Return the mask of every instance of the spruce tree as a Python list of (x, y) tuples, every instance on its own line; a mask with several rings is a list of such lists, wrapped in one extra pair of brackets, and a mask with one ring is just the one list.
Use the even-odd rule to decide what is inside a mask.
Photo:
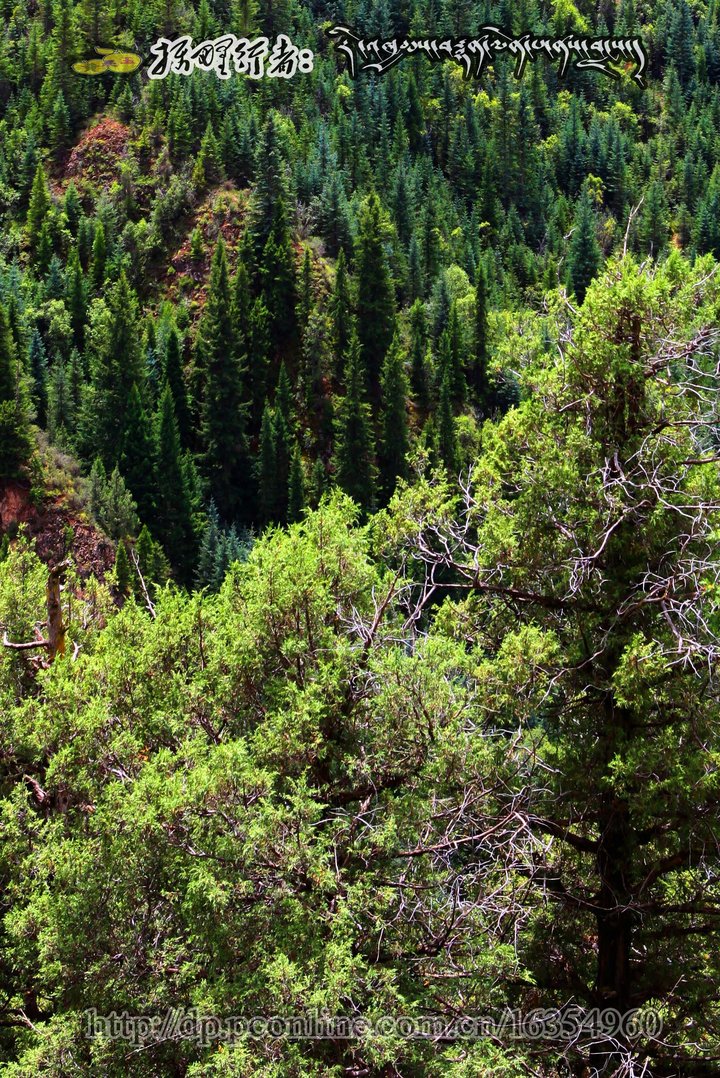
[(84, 335), (86, 312), (85, 280), (78, 254), (77, 248), (73, 248), (69, 254), (65, 277), (65, 303), (70, 315), (75, 345), (78, 349), (82, 349), (84, 345)]
[(272, 409), (266, 399), (262, 417), (257, 465), (258, 497), (258, 503), (260, 518), (263, 523), (269, 523), (277, 519), (278, 491), (276, 456), (276, 444)]
[(224, 241), (220, 238), (213, 256), (207, 302), (200, 323), (196, 345), (196, 362), (199, 378), (200, 407), (201, 465), (211, 496), (215, 498), (220, 513), (227, 520), (246, 518), (250, 511), (251, 492), (241, 369), (233, 348), (230, 287)]
[(125, 412), (123, 426), (123, 438), (119, 462), (121, 474), (137, 506), (140, 518), (144, 522), (151, 523), (154, 515), (156, 487), (161, 486), (165, 480), (160, 475), (156, 485), (155, 456), (155, 446), (151, 421), (145, 409), (137, 384), (133, 383)]
[(374, 445), (370, 408), (367, 402), (366, 375), (357, 331), (353, 329), (346, 362), (346, 391), (338, 410), (335, 462), (335, 472), (338, 485), (366, 510), (373, 505), (375, 484)]
[(156, 422), (156, 457), (157, 477), (156, 504), (153, 519), (153, 530), (182, 582), (189, 583), (195, 559), (195, 548), (190, 502), (183, 472), (181, 446), (174, 409), (173, 396), (170, 387), (166, 384), (161, 396)]
[(381, 491), (386, 502), (390, 500), (398, 479), (407, 476), (407, 456), (409, 448), (409, 434), (407, 413), (408, 381), (405, 371), (406, 356), (397, 333), (384, 360), (381, 378), (381, 442), (379, 458)]
[(47, 425), (48, 377), (48, 366), (46, 352), (41, 335), (35, 326), (31, 335), (28, 362), (29, 371), (32, 381), (32, 396), (36, 411), (38, 424), (43, 428)]
[(473, 347), (469, 381), (473, 398), (476, 404), (482, 409), (486, 408), (489, 398), (488, 373), (488, 283), (484, 264), (478, 265), (475, 293), (475, 307)]
[(0, 306), (0, 478), (14, 478), (30, 455), (31, 443), (29, 420), (28, 396), (5, 308)]
[(175, 415), (182, 445), (187, 445), (190, 437), (190, 418), (186, 387), (183, 372), (180, 339), (176, 329), (173, 325), (168, 334), (165, 349), (164, 372), (164, 378), (170, 389), (173, 399)]
[(596, 226), (595, 217), (587, 190), (585, 190), (579, 199), (568, 259), (568, 272), (570, 286), (579, 303), (583, 302), (588, 286), (599, 270), (601, 262), (601, 255), (596, 235)]
[(126, 546), (124, 541), (120, 540), (117, 550), (114, 570), (115, 580), (115, 587), (121, 596), (126, 596), (130, 594), (133, 576), (133, 572), (128, 555)]
[(295, 523), (301, 519), (305, 503), (305, 484), (302, 458), (299, 446), (295, 441), (291, 462), (288, 484), (288, 502), (287, 517), (288, 523)]
[(43, 227), (47, 224), (47, 219), (51, 204), (49, 190), (46, 175), (42, 164), (38, 164), (33, 180), (27, 218), (27, 224), (28, 238), (31, 250), (37, 251)]
[(293, 336), (297, 326), (296, 315), (296, 275), (293, 250), (286, 215), (285, 204), (281, 199), (276, 208), (274, 221), (263, 252), (260, 273), (263, 298), (269, 314), (273, 343), (285, 343)]
[(335, 368), (337, 376), (343, 378), (342, 362), (349, 343), (352, 314), (352, 308), (346, 262), (344, 251), (340, 250), (337, 262), (335, 278), (330, 305), (330, 310), (332, 321), (332, 343), (335, 362)]
[(436, 424), (437, 435), (436, 448), (438, 457), (452, 480), (457, 478), (459, 465), (459, 456), (452, 401), (451, 373), (447, 368), (443, 374), (439, 396)]
[(416, 405), (421, 412), (427, 411), (429, 400), (428, 392), (426, 359), (427, 343), (427, 322), (424, 303), (418, 298), (410, 309), (409, 316), (410, 338), (411, 388)]
[(358, 335), (363, 361), (370, 377), (371, 386), (376, 386), (384, 358), (395, 332), (395, 303), (394, 288), (385, 247), (385, 222), (379, 198), (376, 192), (372, 192), (363, 203), (359, 217), (355, 257), (357, 284), (357, 313)]
[(102, 221), (98, 220), (95, 226), (89, 272), (89, 284), (93, 293), (98, 294), (101, 290), (105, 279), (106, 265), (106, 243), (104, 227)]

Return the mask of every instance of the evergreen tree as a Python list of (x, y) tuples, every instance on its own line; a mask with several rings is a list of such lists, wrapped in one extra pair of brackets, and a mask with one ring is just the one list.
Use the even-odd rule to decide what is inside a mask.
[(357, 284), (357, 308), (358, 336), (363, 360), (373, 386), (377, 383), (384, 358), (395, 332), (395, 304), (394, 289), (385, 247), (385, 223), (379, 198), (376, 192), (372, 192), (362, 205), (359, 217), (355, 257)]
[(157, 463), (156, 504), (152, 527), (180, 580), (189, 583), (195, 558), (195, 546), (190, 502), (183, 472), (181, 446), (174, 409), (173, 394), (167, 383), (161, 395), (156, 422), (156, 459)]
[(426, 355), (427, 345), (427, 324), (424, 303), (418, 298), (413, 304), (409, 313), (410, 342), (411, 384), (412, 393), (418, 408), (422, 411), (426, 411), (429, 403), (427, 379)]
[(368, 510), (373, 504), (375, 483), (374, 446), (370, 410), (367, 400), (366, 379), (358, 333), (353, 329), (346, 362), (346, 391), (338, 410), (338, 417), (335, 462), (335, 472), (338, 485), (362, 507)]
[(330, 305), (330, 310), (332, 321), (332, 342), (335, 361), (335, 369), (338, 377), (342, 377), (342, 362), (349, 343), (352, 314), (352, 306), (344, 251), (340, 250), (337, 262), (335, 278)]
[(280, 200), (277, 204), (272, 228), (263, 252), (260, 274), (263, 298), (269, 314), (273, 342), (286, 342), (294, 334), (296, 327), (296, 289), (294, 256), (287, 222), (284, 202)]
[(133, 576), (133, 572), (128, 555), (125, 543), (122, 539), (118, 544), (114, 570), (115, 582), (115, 586), (121, 596), (126, 596), (130, 594)]
[(249, 515), (252, 490), (249, 480), (249, 463), (246, 439), (242, 372), (233, 347), (230, 284), (224, 242), (220, 239), (213, 255), (207, 303), (200, 323), (196, 345), (196, 362), (199, 373), (201, 454), (202, 471), (221, 514), (229, 521)]
[(457, 478), (459, 466), (459, 456), (456, 430), (452, 402), (451, 373), (447, 368), (443, 374), (439, 396), (437, 416), (437, 435), (436, 448), (438, 457), (451, 478)]
[(31, 336), (28, 365), (32, 381), (32, 396), (36, 411), (38, 424), (43, 428), (47, 425), (48, 379), (48, 370), (47, 357), (42, 338), (37, 328), (34, 328)]
[(583, 302), (588, 286), (600, 268), (601, 254), (596, 235), (596, 222), (588, 193), (585, 190), (579, 200), (568, 258), (568, 273), (570, 286), (579, 303)]
[(381, 419), (380, 483), (385, 500), (389, 501), (395, 488), (397, 479), (407, 477), (407, 458), (409, 447), (409, 435), (406, 403), (409, 392), (409, 385), (405, 370), (406, 356), (397, 333), (384, 360), (381, 378), (381, 394), (382, 398)]
[(89, 283), (92, 292), (96, 294), (100, 292), (105, 281), (106, 267), (106, 247), (105, 230), (102, 221), (98, 220), (95, 226), (89, 272)]
[(68, 258), (67, 267), (65, 277), (65, 302), (70, 315), (75, 345), (79, 349), (83, 349), (86, 311), (85, 281), (77, 250), (73, 247)]
[(182, 445), (187, 445), (190, 437), (190, 416), (182, 363), (180, 340), (177, 330), (173, 325), (168, 334), (165, 349), (164, 378), (170, 389), (173, 399), (173, 405), (179, 433)]
[(294, 523), (301, 519), (305, 503), (305, 484), (302, 460), (299, 446), (296, 441), (293, 449), (288, 484), (288, 503), (287, 518), (289, 523)]
[(474, 400), (483, 411), (487, 406), (489, 397), (488, 372), (488, 283), (484, 266), (482, 262), (478, 267), (475, 294), (475, 306), (473, 352), (469, 379)]
[(5, 308), (0, 306), (0, 478), (11, 478), (17, 475), (21, 466), (28, 459), (31, 449), (27, 392)]
[(265, 523), (269, 523), (277, 519), (277, 511), (279, 500), (279, 496), (276, 453), (276, 444), (272, 409), (266, 399), (262, 417), (257, 466), (258, 492), (258, 503), (261, 520)]
[(160, 488), (165, 480), (160, 473), (156, 484), (155, 459), (155, 447), (151, 421), (145, 409), (137, 384), (133, 383), (129, 397), (124, 418), (122, 443), (119, 463), (122, 476), (137, 506), (140, 518), (144, 522), (150, 522), (154, 519), (156, 489)]
[(28, 238), (31, 250), (37, 252), (43, 228), (47, 225), (47, 218), (51, 207), (50, 195), (46, 175), (42, 164), (38, 164), (33, 180), (27, 218), (27, 224)]

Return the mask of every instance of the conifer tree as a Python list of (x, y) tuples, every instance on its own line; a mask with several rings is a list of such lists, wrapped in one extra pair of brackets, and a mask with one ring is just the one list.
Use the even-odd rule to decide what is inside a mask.
[(305, 484), (302, 460), (299, 445), (295, 441), (291, 462), (288, 484), (288, 501), (287, 518), (289, 523), (295, 523), (301, 519), (305, 503)]
[(114, 571), (115, 579), (115, 586), (121, 596), (126, 596), (130, 594), (132, 582), (133, 574), (125, 543), (122, 539), (120, 541), (117, 548)]
[(28, 237), (31, 249), (36, 252), (40, 242), (40, 238), (44, 227), (47, 223), (47, 219), (51, 204), (49, 190), (46, 175), (42, 164), (38, 164), (33, 180), (27, 218)]
[(475, 293), (475, 305), (474, 330), (472, 361), (469, 378), (473, 399), (482, 410), (487, 406), (489, 396), (488, 377), (488, 282), (484, 266), (481, 262), (478, 266)]
[(100, 455), (109, 469), (119, 461), (125, 438), (125, 414), (134, 383), (143, 395), (145, 371), (142, 359), (138, 329), (137, 300), (123, 271), (107, 296), (108, 316), (93, 341), (93, 351), (90, 359), (91, 371), (91, 386), (85, 397), (83, 408), (82, 439), (89, 456)]
[(232, 283), (232, 303), (231, 310), (232, 328), (235, 352), (237, 358), (244, 366), (248, 361), (251, 343), (251, 317), (253, 303), (250, 288), (249, 276), (245, 262), (241, 259), (238, 265), (237, 271)]
[(279, 501), (278, 494), (275, 435), (272, 409), (266, 399), (262, 417), (257, 466), (258, 488), (258, 503), (261, 520), (265, 523), (269, 523), (276, 519), (277, 506)]
[(422, 411), (426, 411), (429, 403), (427, 376), (426, 354), (427, 348), (427, 321), (423, 302), (418, 298), (410, 308), (409, 317), (410, 339), (411, 388), (417, 407)]
[(37, 422), (41, 427), (45, 427), (47, 422), (48, 366), (46, 353), (42, 338), (36, 326), (31, 335), (28, 362), (29, 372), (32, 379), (32, 396), (37, 415)]
[(221, 514), (227, 520), (237, 519), (249, 513), (251, 493), (243, 395), (242, 372), (233, 348), (230, 284), (224, 243), (221, 238), (218, 242), (212, 261), (207, 303), (201, 319), (196, 346), (196, 362), (199, 374), (201, 454), (202, 471)]
[(170, 389), (173, 399), (174, 410), (181, 442), (184, 446), (188, 444), (190, 433), (190, 418), (186, 387), (183, 373), (180, 340), (177, 330), (173, 325), (168, 334), (165, 349), (164, 378)]
[(398, 479), (407, 476), (407, 458), (409, 447), (409, 434), (406, 403), (409, 391), (408, 380), (405, 371), (406, 356), (397, 333), (384, 360), (381, 378), (381, 396), (382, 400), (381, 417), (380, 478), (381, 490), (386, 501), (392, 496)]
[(338, 415), (335, 460), (335, 472), (338, 485), (360, 505), (367, 510), (373, 504), (375, 483), (374, 446), (370, 409), (367, 399), (366, 379), (357, 332), (353, 329), (346, 362), (346, 392), (339, 406)]
[(0, 478), (11, 478), (17, 475), (21, 465), (28, 459), (31, 449), (27, 392), (5, 308), (0, 306)]
[(596, 235), (596, 223), (588, 192), (585, 190), (579, 200), (575, 220), (575, 224), (569, 252), (568, 263), (569, 283), (579, 303), (583, 302), (588, 286), (600, 268), (601, 254)]
[(98, 220), (95, 227), (89, 271), (89, 282), (92, 292), (96, 294), (101, 291), (105, 279), (106, 265), (106, 243), (104, 227), (102, 221)]
[(157, 465), (156, 504), (153, 520), (153, 529), (172, 565), (176, 570), (181, 581), (189, 582), (194, 561), (195, 548), (190, 502), (183, 472), (181, 446), (174, 409), (173, 395), (167, 383), (161, 395), (156, 422), (156, 447), (155, 452)]
[(451, 372), (446, 368), (443, 374), (440, 389), (436, 424), (437, 432), (436, 448), (438, 457), (451, 478), (457, 478), (459, 459), (457, 439), (452, 402)]
[(281, 199), (276, 206), (273, 224), (263, 252), (260, 273), (263, 298), (269, 314), (273, 342), (286, 342), (294, 334), (296, 327), (296, 276), (293, 251), (286, 216), (285, 204)]
[(75, 346), (81, 350), (84, 345), (84, 334), (86, 311), (85, 281), (77, 249), (73, 248), (68, 257), (65, 279), (65, 302), (70, 314)]
[(301, 330), (306, 326), (313, 304), (312, 277), (312, 272), (310, 254), (310, 250), (307, 246), (304, 252), (300, 283), (300, 292), (298, 306), (298, 322)]
[(345, 254), (341, 249), (337, 262), (335, 278), (330, 305), (330, 312), (332, 320), (332, 343), (335, 362), (336, 375), (341, 378), (343, 374), (342, 367), (343, 359), (349, 343), (352, 314), (352, 308)]
[(379, 198), (376, 192), (372, 192), (363, 203), (359, 217), (355, 257), (357, 284), (357, 329), (362, 357), (372, 385), (377, 384), (383, 360), (394, 335), (395, 327), (395, 302), (394, 289), (385, 247), (385, 222)]
[(133, 382), (125, 413), (123, 427), (123, 438), (119, 463), (121, 473), (137, 507), (142, 522), (152, 522), (155, 509), (155, 500), (156, 488), (164, 484), (164, 477), (159, 474), (157, 485), (155, 479), (155, 446), (151, 421), (145, 409), (137, 384)]

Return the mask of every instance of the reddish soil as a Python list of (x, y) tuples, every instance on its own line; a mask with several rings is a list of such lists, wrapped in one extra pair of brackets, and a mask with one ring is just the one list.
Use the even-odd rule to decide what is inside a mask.
[[(37, 553), (42, 560), (51, 563), (71, 554), (81, 576), (86, 577), (92, 574), (102, 579), (107, 571), (114, 565), (115, 555), (112, 543), (89, 523), (80, 519), (70, 511), (61, 496), (46, 498), (38, 508), (31, 500), (29, 483), (6, 481), (0, 483), (0, 534), (19, 524), (25, 524), (30, 535), (35, 539)], [(68, 526), (73, 529), (73, 535), (68, 547), (66, 536)]]
[(130, 136), (129, 128), (113, 118), (105, 117), (85, 132), (70, 153), (65, 170), (65, 178), (83, 179), (102, 186), (107, 186), (117, 179), (119, 161), (127, 155)]

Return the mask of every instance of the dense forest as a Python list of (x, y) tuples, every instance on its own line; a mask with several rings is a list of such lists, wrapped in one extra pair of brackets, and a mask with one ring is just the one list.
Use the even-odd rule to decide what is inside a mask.
[[(0, 48), (0, 1061), (10, 1078), (50, 1075), (435, 1076), (678, 1078), (720, 1074), (719, 960), (720, 656), (720, 6), (708, 3), (537, 3), (251, 0), (0, 1), (5, 31)], [(643, 86), (625, 64), (607, 75), (537, 61), (519, 81), (502, 58), (477, 81), (419, 56), (353, 79), (326, 31), (339, 22), (363, 36), (469, 36), (488, 23), (513, 33), (641, 35), (649, 58)], [(205, 40), (224, 33), (287, 35), (314, 54), (314, 69), (290, 79), (146, 78), (150, 46), (161, 35)], [(100, 1015), (293, 1016), (323, 1013), (368, 1022), (355, 1036), (201, 1038), (174, 1033), (136, 1041), (87, 1029), (87, 1011)], [(144, 62), (134, 74), (79, 75), (71, 65), (107, 47), (136, 51)], [(466, 1038), (453, 1027), (461, 1018), (513, 1013), (543, 1021)], [(407, 1036), (383, 1019), (433, 1017), (433, 1036)]]

